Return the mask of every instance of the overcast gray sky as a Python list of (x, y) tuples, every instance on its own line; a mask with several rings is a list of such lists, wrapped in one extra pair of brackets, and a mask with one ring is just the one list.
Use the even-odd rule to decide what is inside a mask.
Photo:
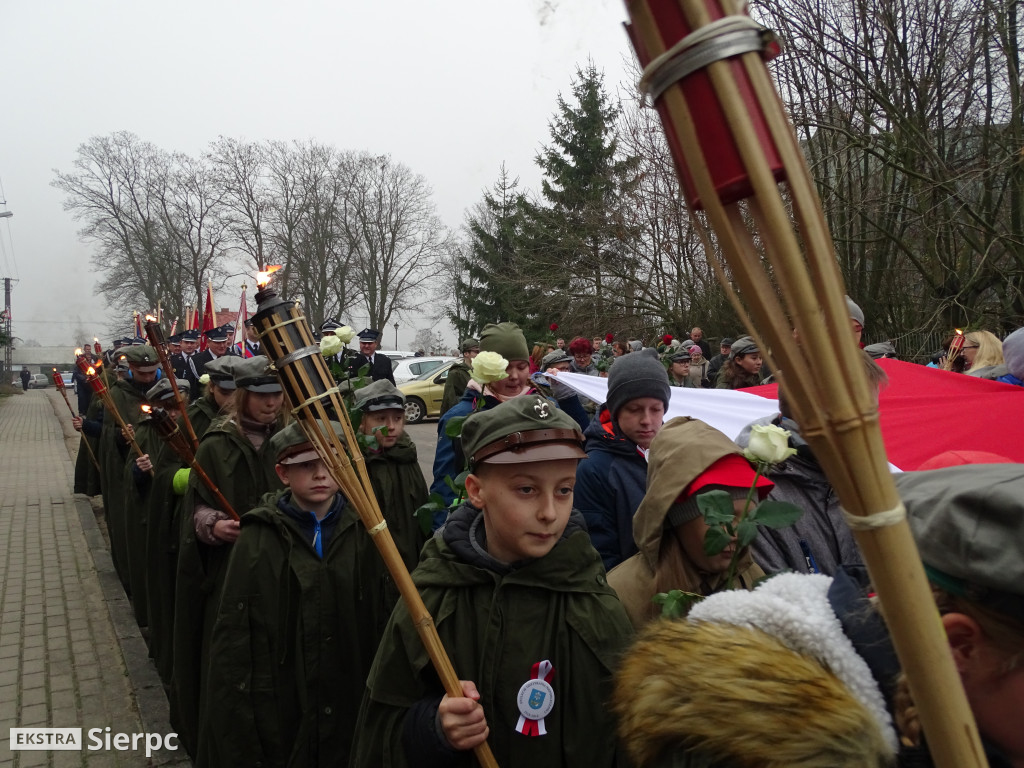
[[(366, 2), (327, 0), (180, 0), (174, 3), (116, 0), (44, 0), (37, 2), (0, 1), (0, 180), (11, 219), (0, 219), (0, 277), (17, 278), (12, 301), (14, 335), (46, 345), (75, 344), (77, 332), (103, 335), (109, 317), (103, 300), (90, 298), (94, 286), (89, 245), (78, 242), (76, 223), (61, 208), (61, 195), (50, 186), (55, 168), (70, 171), (77, 147), (89, 137), (126, 129), (164, 149), (199, 154), (218, 134), (247, 139), (314, 139), (343, 148), (389, 154), (429, 180), (440, 217), (453, 229), (462, 223), (465, 212), (496, 179), (502, 162), (529, 189), (538, 189), (540, 175), (532, 159), (544, 142), (559, 92), (567, 95), (575, 68), (591, 58), (604, 73), (610, 91), (624, 81), (629, 47), (621, 25), (626, 14), (621, 0), (466, 0)], [(418, 318), (409, 317), (400, 327), (399, 346), (410, 345)], [(217, 293), (217, 304), (235, 309), (240, 286)]]

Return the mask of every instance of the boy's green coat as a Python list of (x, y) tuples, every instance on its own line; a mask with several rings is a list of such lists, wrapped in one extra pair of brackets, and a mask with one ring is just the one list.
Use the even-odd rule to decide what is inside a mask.
[[(428, 493), (423, 474), (418, 464), (416, 447), (407, 433), (403, 434), (394, 446), (379, 453), (363, 450), (368, 472), (377, 501), (388, 524), (388, 528), (407, 568), (411, 571), (416, 567), (422, 547), (426, 540), (419, 523), (414, 515), (416, 510), (427, 501)], [(397, 601), (398, 595), (396, 588), (393, 596)]]
[[(190, 755), (197, 757), (197, 765), (205, 764), (197, 754), (202, 713), (199, 704), (204, 666), (228, 553), (230, 546), (207, 546), (196, 539), (193, 520), (193, 507), (198, 500), (217, 508), (213, 496), (193, 471), (189, 479), (189, 488), (182, 505), (175, 601), (174, 642), (174, 677), (170, 697), (172, 724)], [(256, 506), (265, 492), (281, 489), (282, 485), (274, 470), (275, 460), (269, 449), (269, 439), (265, 440), (258, 452), (233, 423), (221, 418), (214, 422), (202, 439), (195, 458), (239, 515)]]
[(386, 586), (386, 568), (354, 510), (347, 504), (320, 560), (295, 521), (276, 508), (283, 491), (266, 495), (259, 506), (243, 517), (241, 534), (230, 554), (211, 649), (205, 725), (217, 740), (210, 739), (210, 764), (220, 766), (293, 766), (297, 767), (346, 766), (360, 700), (383, 626), (394, 605)]
[[(633, 631), (614, 591), (607, 585), (604, 568), (576, 512), (579, 524), (546, 555), (504, 575), (460, 560), (439, 533), (427, 543), (413, 577), (459, 678), (476, 682), (490, 730), (488, 742), (501, 768), (579, 766), (594, 768), (621, 765), (609, 708), (612, 672)], [(444, 694), (404, 604), (399, 603), (388, 625), (370, 675), (357, 729), (351, 764), (365, 768), (409, 766), (402, 744), (403, 721), (409, 707), (420, 699)], [(516, 732), (519, 688), (530, 678), (533, 664), (549, 659), (553, 666), (554, 710), (545, 718), (546, 736), (529, 737)], [(465, 504), (454, 515), (479, 512)]]

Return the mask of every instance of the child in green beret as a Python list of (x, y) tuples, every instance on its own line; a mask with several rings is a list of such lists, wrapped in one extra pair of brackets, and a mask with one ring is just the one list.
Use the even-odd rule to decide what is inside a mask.
[(447, 696), (440, 685), (403, 603), (395, 609), (378, 650), (357, 725), (351, 765), (363, 767), (476, 765), (468, 751), (487, 740), (499, 765), (580, 766), (595, 768), (620, 765), (613, 724), (607, 709), (610, 677), (619, 653), (632, 634), (623, 608), (607, 583), (600, 558), (590, 543), (581, 515), (572, 508), (577, 463), (585, 456), (578, 424), (546, 398), (528, 394), (468, 417), (461, 440), (472, 472), (466, 480), (468, 498), (425, 546), (413, 578), (462, 683), (462, 696)]

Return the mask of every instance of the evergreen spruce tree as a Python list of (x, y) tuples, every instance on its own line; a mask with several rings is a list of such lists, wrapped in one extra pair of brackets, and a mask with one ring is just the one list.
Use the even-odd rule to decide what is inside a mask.
[(542, 282), (537, 275), (527, 252), (529, 247), (528, 224), (532, 216), (532, 207), (518, 188), (518, 179), (511, 179), (503, 165), (498, 181), (468, 218), (469, 254), (463, 259), (464, 277), (458, 279), (458, 289), (462, 305), (462, 315), (457, 326), (460, 336), (477, 335), (487, 323), (510, 321), (518, 323), (529, 338), (539, 332), (538, 326), (542, 323)]
[[(621, 276), (628, 273), (630, 262), (625, 244), (633, 235), (621, 214), (625, 196), (635, 185), (636, 158), (621, 156), (617, 139), (617, 123), (621, 108), (605, 93), (602, 75), (591, 62), (585, 69), (578, 69), (572, 84), (572, 103), (559, 96), (557, 112), (549, 124), (550, 142), (535, 158), (543, 171), (542, 194), (548, 205), (536, 211), (534, 238), (536, 251), (548, 267), (559, 271), (562, 277), (554, 286), (563, 293), (564, 300), (557, 302), (569, 314), (563, 315), (581, 334), (600, 333), (622, 315), (619, 309), (606, 310), (605, 295), (622, 289)], [(612, 306), (621, 306), (621, 301), (614, 301)]]

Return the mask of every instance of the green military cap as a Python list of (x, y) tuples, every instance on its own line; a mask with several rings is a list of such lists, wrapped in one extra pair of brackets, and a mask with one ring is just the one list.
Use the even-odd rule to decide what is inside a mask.
[(364, 387), (355, 390), (355, 401), (356, 407), (365, 412), (369, 412), (390, 409), (404, 409), (405, 403), (405, 396), (389, 381), (385, 379), (380, 379)]
[(895, 481), (908, 513), (908, 519), (930, 581), (948, 592), (989, 607), (998, 612), (1024, 621), (1024, 498), (1024, 467), (1019, 464), (974, 464), (896, 475)]
[[(166, 378), (162, 378), (152, 387), (146, 393), (146, 398), (151, 402), (162, 402), (170, 399), (174, 399), (174, 391), (170, 379)], [(180, 392), (188, 392), (189, 385), (188, 381), (180, 379), (175, 379)]]
[(146, 345), (129, 346), (123, 354), (126, 358), (129, 365), (139, 372), (146, 372), (155, 371), (159, 365), (159, 357), (157, 352), (152, 346)]
[(227, 390), (233, 390), (237, 388), (234, 381), (234, 373), (236, 366), (240, 363), (244, 362), (243, 358), (233, 355), (225, 355), (206, 363), (205, 368), (205, 373), (208, 374), (211, 381), (221, 388)]
[(259, 393), (272, 393), (281, 392), (282, 388), (276, 370), (272, 366), (268, 358), (262, 355), (258, 355), (249, 359), (241, 360), (234, 365), (233, 375), (236, 387)]
[[(320, 455), (303, 430), (300, 422), (294, 421), (273, 435), (270, 440), (270, 450), (278, 464), (296, 464), (317, 459)], [(338, 422), (330, 421), (330, 425), (338, 439), (345, 444), (343, 427)], [(317, 421), (318, 425), (322, 429), (322, 422)]]
[(472, 414), (464, 422), (461, 437), (462, 448), (472, 467), (482, 462), (500, 464), (565, 459), (581, 459), (587, 457), (581, 446), (584, 438), (576, 422), (557, 407), (554, 402), (538, 395), (523, 395), (512, 399), (490, 409)]
[(463, 340), (460, 345), (460, 350), (463, 354), (475, 348), (479, 350), (480, 342), (478, 339), (470, 337)]

